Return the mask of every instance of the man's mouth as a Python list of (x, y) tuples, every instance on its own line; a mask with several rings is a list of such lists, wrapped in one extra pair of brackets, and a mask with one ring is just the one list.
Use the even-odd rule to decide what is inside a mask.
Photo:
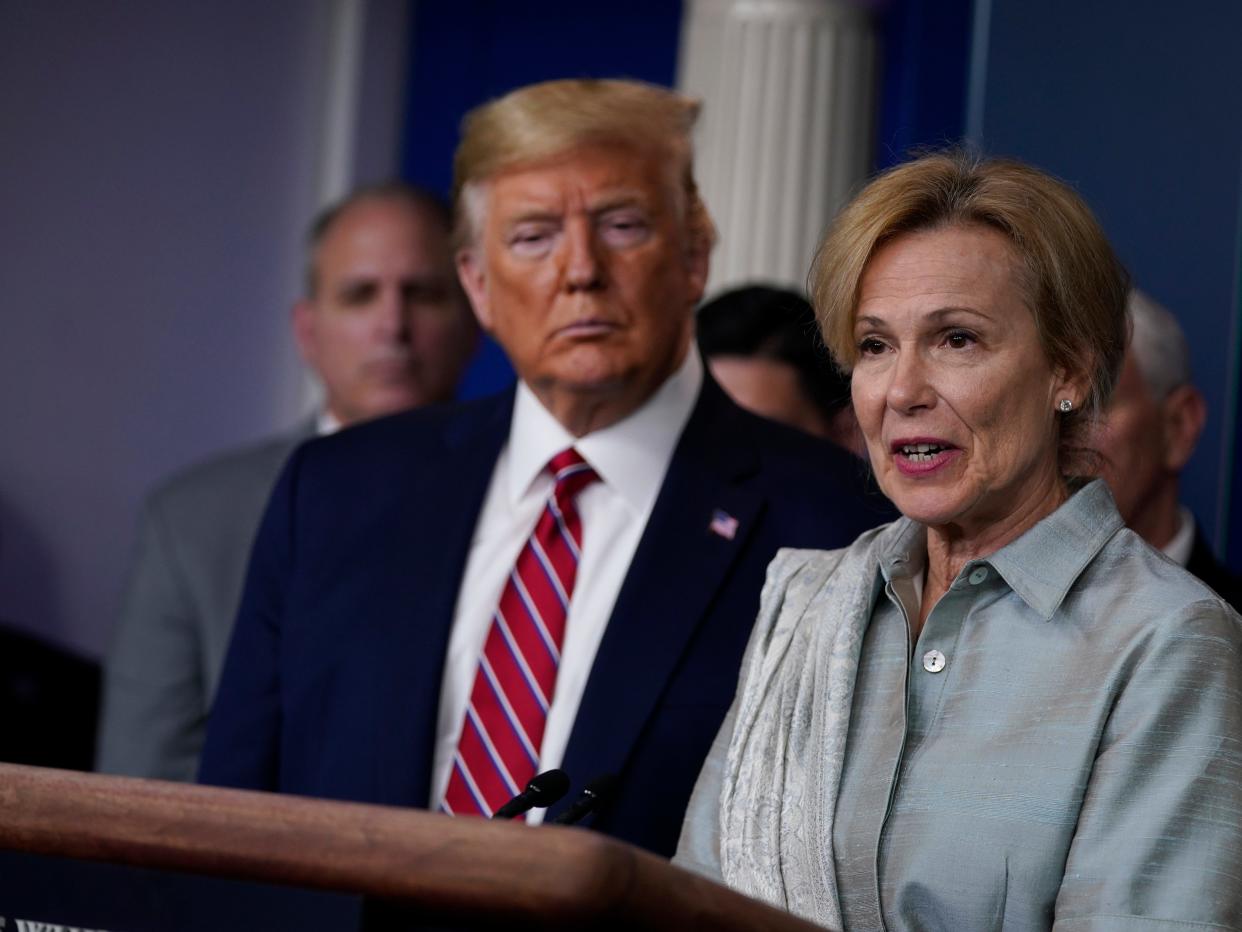
[(617, 329), (617, 324), (611, 321), (600, 319), (584, 319), (565, 325), (559, 329), (558, 335), (569, 337), (588, 337), (611, 333)]
[(414, 360), (407, 353), (398, 355), (388, 355), (368, 360), (363, 370), (369, 377), (386, 381), (403, 381), (409, 378), (416, 367)]

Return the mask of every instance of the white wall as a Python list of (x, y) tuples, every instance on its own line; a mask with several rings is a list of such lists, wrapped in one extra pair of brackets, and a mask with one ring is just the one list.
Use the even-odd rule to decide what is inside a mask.
[[(6, 0), (0, 4), (0, 515), (0, 618), (93, 655), (104, 651), (115, 614), (141, 496), (152, 483), (180, 465), (295, 421), (305, 403), (301, 371), (288, 335), (287, 310), (300, 285), (302, 231), (319, 204), (318, 169), (334, 0), (218, 0), (174, 4), (161, 0)], [(400, 88), (405, 2), (379, 2), (364, 40), (379, 43), (375, 56), (364, 56), (362, 87)], [(396, 126), (370, 108), (355, 119), (367, 174), (375, 178), (396, 165)]]

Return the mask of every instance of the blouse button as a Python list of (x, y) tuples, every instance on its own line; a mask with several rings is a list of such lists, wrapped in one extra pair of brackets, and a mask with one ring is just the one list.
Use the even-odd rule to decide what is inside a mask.
[(977, 585), (983, 582), (988, 577), (988, 571), (986, 567), (980, 566), (973, 570), (968, 577), (969, 581), (972, 585)]
[(930, 673), (937, 673), (944, 669), (946, 662), (946, 656), (940, 651), (935, 649), (931, 649), (924, 654), (922, 659), (924, 669)]

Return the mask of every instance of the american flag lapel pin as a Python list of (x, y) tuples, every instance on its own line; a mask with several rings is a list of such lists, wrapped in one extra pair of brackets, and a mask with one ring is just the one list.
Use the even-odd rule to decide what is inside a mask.
[(721, 509), (714, 509), (708, 528), (710, 532), (727, 540), (733, 540), (738, 529), (738, 519)]

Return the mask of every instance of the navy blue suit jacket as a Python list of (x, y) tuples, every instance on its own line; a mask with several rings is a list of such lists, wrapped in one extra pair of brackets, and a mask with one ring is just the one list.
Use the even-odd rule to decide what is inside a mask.
[[(310, 442), (295, 452), (277, 484), (254, 548), (246, 588), (207, 735), (200, 776), (203, 782), (385, 804), (428, 806), (442, 668), (457, 595), (474, 527), (499, 453), (508, 436), (513, 391), (456, 407), (412, 411)], [(607, 626), (576, 717), (563, 764), (577, 787), (602, 774), (619, 776), (619, 794), (594, 827), (668, 857), (675, 847), (688, 797), (708, 748), (733, 697), (741, 655), (755, 616), (767, 565), (780, 546), (837, 547), (889, 516), (883, 499), (864, 497), (865, 466), (832, 446), (740, 410), (708, 376), (678, 445)], [(708, 531), (717, 508), (739, 521), (733, 540)]]
[(1224, 564), (1217, 560), (1200, 527), (1196, 521), (1194, 540), (1190, 556), (1185, 568), (1208, 585), (1237, 611), (1242, 614), (1242, 579), (1231, 572)]

